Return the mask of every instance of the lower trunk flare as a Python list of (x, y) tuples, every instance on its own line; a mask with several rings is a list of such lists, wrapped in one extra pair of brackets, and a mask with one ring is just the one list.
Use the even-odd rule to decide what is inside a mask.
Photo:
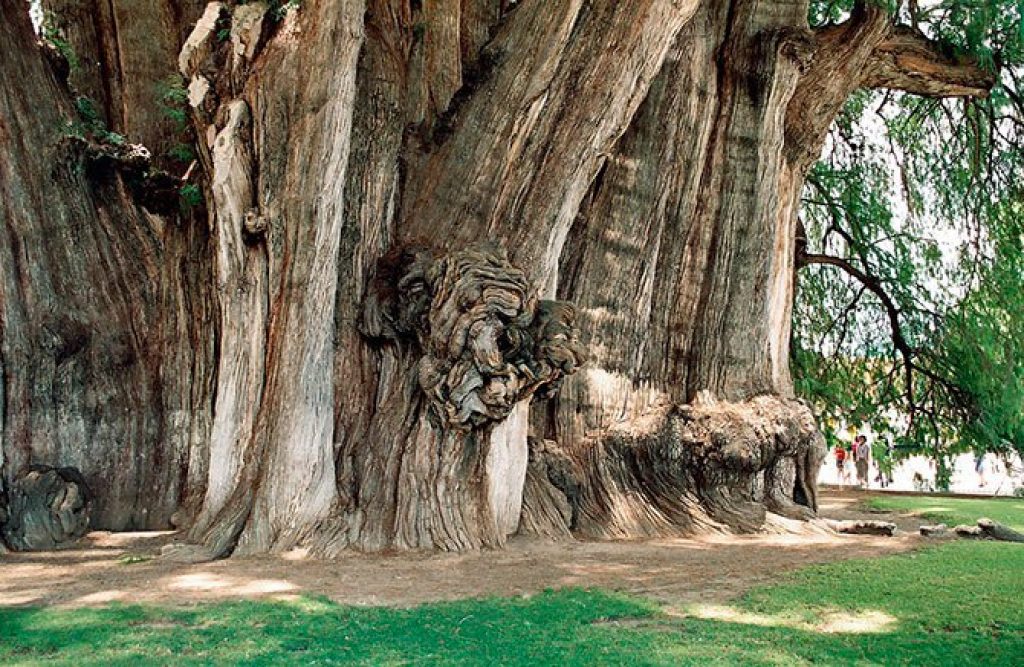
[(817, 511), (815, 477), (827, 449), (810, 410), (800, 402), (771, 396), (763, 396), (741, 403), (720, 403), (704, 398), (692, 405), (665, 407), (599, 437), (577, 455), (569, 454), (552, 441), (533, 441), (520, 531), (547, 536), (573, 535), (594, 539), (623, 539), (685, 535), (703, 532), (755, 532), (764, 528), (768, 512), (807, 520)]

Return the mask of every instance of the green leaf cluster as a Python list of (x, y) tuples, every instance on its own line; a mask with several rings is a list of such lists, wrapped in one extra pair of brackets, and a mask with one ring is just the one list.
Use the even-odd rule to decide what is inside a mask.
[[(997, 84), (986, 99), (927, 99), (893, 91), (858, 91), (848, 102), (831, 131), (825, 153), (808, 176), (800, 216), (806, 230), (809, 252), (838, 256), (877, 281), (897, 307), (896, 324), (913, 352), (910, 361), (895, 348), (890, 313), (876, 296), (856, 280), (830, 266), (808, 266), (801, 271), (794, 315), (793, 366), (797, 391), (817, 406), (828, 437), (834, 440), (848, 427), (867, 425), (896, 443), (901, 453), (926, 452), (941, 462), (958, 451), (1024, 451), (1024, 166), (1024, 10), (1020, 0), (934, 1), (890, 3), (895, 21), (916, 27), (955, 59), (970, 59), (997, 73)], [(847, 19), (854, 2), (812, 2), (809, 21), (818, 26)]]

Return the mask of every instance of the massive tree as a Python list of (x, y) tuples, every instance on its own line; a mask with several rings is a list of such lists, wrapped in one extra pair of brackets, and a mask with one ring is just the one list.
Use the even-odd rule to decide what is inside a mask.
[(992, 71), (944, 47), (889, 7), (862, 2), (812, 27), (807, 2), (788, 0), (522, 0), (320, 0), (284, 3), (242, 2), (43, 0), (45, 46), (37, 46), (24, 0), (0, 0), (0, 304), (0, 449), (6, 493), (20, 494), (32, 465), (76, 466), (92, 491), (96, 528), (179, 528), (210, 557), (306, 546), (325, 556), (343, 549), (465, 549), (498, 546), (517, 531), (559, 536), (629, 537), (711, 530), (761, 530), (778, 514), (807, 519), (816, 509), (814, 480), (824, 447), (810, 410), (794, 397), (789, 358), (800, 191), (836, 115), (853, 91), (881, 86), (929, 96), (984, 96), (994, 83)]

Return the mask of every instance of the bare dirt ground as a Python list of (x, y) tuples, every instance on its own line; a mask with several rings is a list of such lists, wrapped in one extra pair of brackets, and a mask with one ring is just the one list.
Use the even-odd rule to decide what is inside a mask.
[(172, 563), (158, 558), (160, 547), (174, 539), (173, 533), (91, 533), (74, 548), (51, 552), (0, 555), (0, 606), (31, 605), (89, 606), (112, 602), (184, 605), (217, 600), (323, 595), (345, 604), (402, 606), (438, 600), (493, 595), (525, 595), (545, 589), (572, 586), (597, 587), (630, 592), (673, 603), (723, 602), (782, 573), (805, 565), (910, 550), (922, 544), (915, 533), (921, 521), (908, 516), (868, 514), (856, 507), (864, 495), (854, 491), (825, 490), (820, 515), (835, 519), (870, 518), (895, 521), (903, 531), (894, 537), (838, 535), (824, 533), (707, 537), (636, 542), (549, 542), (515, 539), (503, 551), (462, 554), (351, 555), (332, 561), (307, 560), (297, 553), (275, 556), (241, 557), (201, 564)]

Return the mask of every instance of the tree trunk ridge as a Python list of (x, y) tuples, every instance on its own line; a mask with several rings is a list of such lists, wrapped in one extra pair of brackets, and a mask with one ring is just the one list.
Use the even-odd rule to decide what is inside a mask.
[[(810, 31), (807, 2), (796, 0), (521, 0), (311, 0), (300, 3), (166, 0), (144, 8), (135, 0), (44, 0), (51, 22), (77, 55), (66, 82), (42, 59), (21, 1), (3, 0), (0, 113), (0, 338), (0, 501), (36, 465), (75, 466), (91, 491), (92, 525), (101, 529), (182, 527), (203, 558), (306, 547), (325, 557), (347, 550), (499, 548), (514, 533), (606, 539), (764, 528), (770, 512), (806, 520), (816, 511), (815, 475), (825, 450), (812, 413), (793, 396), (788, 361), (799, 193), (843, 99), (860, 86), (891, 85), (933, 94), (981, 94), (991, 81), (967, 63), (943, 63), (941, 53), (862, 2), (843, 25)], [(106, 127), (150, 148), (142, 173), (168, 168), (173, 187), (202, 185), (203, 206), (156, 209), (138, 196), (147, 184), (68, 150), (77, 97), (92, 97)], [(170, 121), (159, 97), (161, 81), (187, 97), (188, 128)], [(186, 135), (195, 138), (196, 165), (165, 157)], [(77, 142), (109, 154), (110, 135), (94, 126)]]

